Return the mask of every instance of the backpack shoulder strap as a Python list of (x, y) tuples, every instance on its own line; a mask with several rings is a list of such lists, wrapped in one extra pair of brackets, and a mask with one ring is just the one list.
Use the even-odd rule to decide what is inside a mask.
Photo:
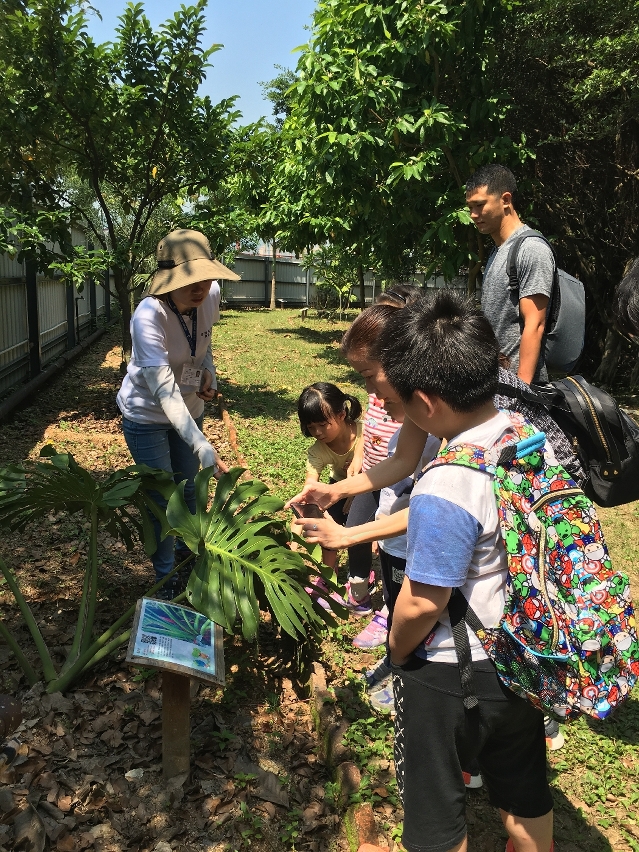
[[(544, 432), (534, 431), (534, 427), (524, 421), (520, 424), (513, 422), (511, 417), (511, 427), (516, 434), (497, 444), (499, 455), (496, 454), (494, 448), (490, 450), (471, 444), (448, 445), (426, 466), (426, 471), (444, 464), (454, 464), (488, 473), (494, 475), (497, 466), (508, 463), (515, 458), (521, 458), (534, 451), (540, 450), (544, 447), (546, 436)], [(486, 453), (490, 454), (495, 460), (486, 458)]]
[(460, 445), (450, 445), (441, 450), (433, 460), (426, 466), (426, 471), (444, 464), (454, 464), (481, 471), (487, 472), (491, 472), (488, 467), (484, 456), (485, 450), (481, 447), (469, 444), (467, 445), (458, 444)]
[(509, 284), (508, 283), (509, 290), (518, 292), (519, 288), (519, 282), (517, 264), (519, 249), (523, 241), (528, 238), (533, 237), (540, 239), (548, 245), (552, 252), (555, 263), (555, 276), (557, 272), (556, 255), (553, 247), (543, 234), (535, 230), (527, 230), (514, 239), (509, 249), (507, 259), (506, 268)]
[(545, 398), (538, 394), (532, 386), (525, 388), (513, 385), (503, 382), (498, 382), (496, 390), (496, 395), (519, 400), (538, 406), (548, 407), (548, 402)]

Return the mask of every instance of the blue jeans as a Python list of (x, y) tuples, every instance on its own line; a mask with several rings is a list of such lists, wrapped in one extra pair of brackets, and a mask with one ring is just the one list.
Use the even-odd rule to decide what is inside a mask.
[[(156, 424), (140, 423), (123, 418), (122, 423), (125, 441), (136, 464), (145, 464), (153, 468), (161, 469), (173, 474), (176, 484), (186, 480), (184, 494), (186, 502), (191, 512), (195, 514), (195, 495), (194, 478), (199, 469), (199, 458), (173, 428)], [(155, 517), (151, 516), (156, 535), (157, 549), (151, 558), (157, 582), (167, 575), (175, 566), (174, 536), (167, 536), (164, 540), (160, 540), (160, 525)], [(185, 559), (190, 552), (180, 540), (176, 547), (179, 561)], [(150, 496), (164, 509), (168, 502), (157, 492), (151, 492)], [(194, 422), (202, 429), (203, 415)]]

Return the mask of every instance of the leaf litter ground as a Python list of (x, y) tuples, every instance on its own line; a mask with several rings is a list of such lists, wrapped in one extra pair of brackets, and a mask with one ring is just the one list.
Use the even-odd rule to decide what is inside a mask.
[[(346, 850), (337, 790), (321, 759), (308, 701), (300, 700), (293, 691), (274, 632), (267, 620), (262, 627), (257, 647), (226, 636), (227, 688), (192, 685), (192, 773), (167, 785), (161, 778), (161, 677), (153, 669), (130, 669), (119, 656), (99, 666), (64, 696), (43, 694), (38, 686), (29, 692), (5, 646), (0, 645), (1, 691), (22, 695), (26, 719), (18, 758), (0, 779), (0, 848), (115, 851), (152, 850), (307, 850), (315, 852)], [(266, 443), (288, 446), (299, 442), (293, 404), (303, 385), (315, 380), (333, 380), (344, 386), (358, 380), (334, 357), (342, 326), (301, 324), (292, 312), (227, 312), (219, 361), (231, 415), (254, 473), (261, 477), (262, 432), (268, 433)], [(556, 804), (556, 852), (594, 852), (639, 850), (637, 748), (639, 740), (639, 708), (635, 698), (608, 725), (596, 726), (582, 721), (569, 727), (565, 749), (548, 756)], [(115, 396), (119, 382), (117, 336), (113, 330), (0, 430), (0, 459), (2, 464), (36, 456), (44, 442), (73, 453), (83, 466), (105, 472), (131, 462), (121, 434)], [(322, 646), (322, 661), (338, 714), (350, 724), (344, 740), (364, 779), (358, 798), (372, 803), (381, 840), (393, 848), (401, 812), (396, 798), (392, 758), (392, 726), (386, 717), (373, 716), (363, 700), (359, 674), (380, 655), (356, 651), (350, 641), (362, 624), (352, 622), (331, 632)], [(60, 515), (0, 541), (0, 554), (19, 575), (50, 648), (61, 650), (71, 641), (86, 549), (86, 530), (78, 519)], [(97, 629), (105, 628), (150, 586), (150, 561), (104, 535), (101, 540), (101, 599)], [(482, 790), (467, 795), (470, 847), (478, 852), (501, 852), (505, 843), (500, 823)], [(603, 514), (614, 558), (634, 574), (638, 541), (637, 506)], [(304, 475), (297, 453), (281, 460), (266, 459), (272, 488), (289, 492)], [(227, 460), (234, 458), (225, 429), (213, 411), (205, 420), (205, 431)], [(7, 591), (0, 598), (3, 614), (25, 648), (28, 638)], [(282, 365), (282, 349), (293, 340), (297, 349), (293, 367)], [(253, 362), (260, 386), (246, 373)], [(271, 365), (269, 336), (277, 343)]]

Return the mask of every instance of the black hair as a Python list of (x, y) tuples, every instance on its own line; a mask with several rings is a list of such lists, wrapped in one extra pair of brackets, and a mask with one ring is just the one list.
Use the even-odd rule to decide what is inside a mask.
[(298, 415), (302, 432), (305, 437), (311, 437), (308, 428), (308, 424), (325, 422), (335, 418), (344, 411), (346, 422), (353, 423), (359, 419), (362, 413), (362, 408), (360, 402), (355, 396), (345, 393), (334, 384), (323, 382), (318, 382), (304, 388), (298, 400)]
[(423, 288), (410, 284), (396, 284), (379, 294), (375, 300), (375, 304), (386, 304), (398, 307), (402, 307), (410, 303), (423, 294)]
[(361, 312), (344, 334), (340, 346), (340, 353), (348, 359), (349, 354), (360, 355), (376, 361), (378, 357), (377, 349), (380, 335), (388, 319), (396, 310), (400, 309), (422, 297), (424, 293), (423, 288), (413, 285), (399, 284), (380, 294), (374, 304)]
[(483, 166), (478, 169), (468, 178), (465, 189), (466, 196), (485, 186), (489, 194), (500, 196), (507, 191), (511, 194), (513, 207), (517, 209), (518, 202), (517, 183), (514, 175), (511, 170), (504, 166), (496, 163), (492, 163)]
[(450, 290), (439, 290), (435, 296), (424, 297), (415, 303), (393, 313), (381, 334), (379, 345), (380, 360), (388, 380), (404, 401), (409, 401), (416, 390), (436, 395), (458, 413), (473, 411), (492, 399), (498, 383), (499, 346), (490, 323), (475, 302)]
[(620, 283), (616, 288), (613, 305), (613, 315), (616, 328), (625, 336), (639, 336), (639, 258), (636, 258)]

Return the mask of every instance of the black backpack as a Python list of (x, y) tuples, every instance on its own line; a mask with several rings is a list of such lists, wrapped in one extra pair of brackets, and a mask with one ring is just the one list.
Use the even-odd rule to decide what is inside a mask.
[(553, 419), (569, 438), (586, 474), (582, 489), (591, 500), (604, 507), (613, 507), (639, 499), (639, 427), (632, 418), (619, 408), (615, 400), (606, 392), (590, 384), (582, 376), (570, 376), (557, 381), (533, 385), (529, 390), (499, 382), (497, 393), (503, 396), (518, 399), (545, 407)]
[(522, 242), (527, 238), (534, 237), (542, 239), (551, 249), (555, 263), (553, 282), (543, 343), (544, 351), (544, 361), (546, 366), (558, 373), (568, 374), (574, 368), (583, 350), (585, 333), (585, 294), (582, 282), (558, 268), (553, 247), (540, 232), (533, 230), (526, 230), (514, 239), (508, 251), (506, 269), (509, 281), (509, 290), (518, 294), (519, 288), (517, 265), (518, 252)]

